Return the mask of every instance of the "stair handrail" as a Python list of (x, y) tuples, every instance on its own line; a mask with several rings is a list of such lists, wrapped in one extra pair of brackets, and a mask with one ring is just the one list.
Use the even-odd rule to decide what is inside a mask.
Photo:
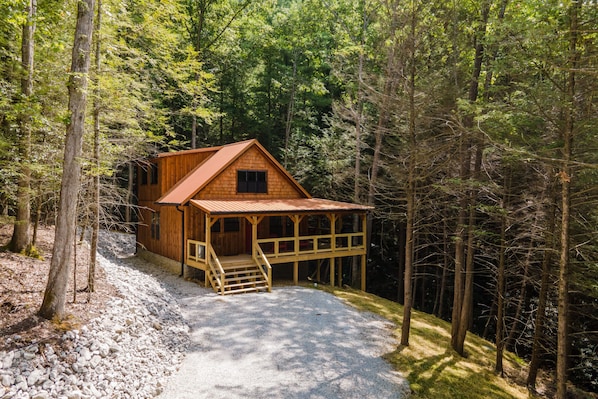
[[(253, 258), (263, 276), (267, 279), (268, 288), (268, 292), (271, 292), (272, 282), (272, 267), (266, 256), (261, 248), (259, 244), (256, 244)], [(264, 264), (266, 267), (266, 272), (263, 268)]]
[[(219, 259), (214, 250), (210, 244), (208, 251), (209, 254), (208, 259), (208, 263), (212, 272), (214, 275), (219, 285), (220, 290), (222, 295), (224, 295), (224, 283), (226, 279), (225, 272)], [(213, 266), (212, 259), (216, 265), (217, 269)]]

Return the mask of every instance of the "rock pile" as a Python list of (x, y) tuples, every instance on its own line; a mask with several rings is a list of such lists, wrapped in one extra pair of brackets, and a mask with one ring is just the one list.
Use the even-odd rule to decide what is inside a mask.
[[(168, 376), (175, 372), (183, 358), (189, 339), (189, 331), (174, 297), (162, 287), (152, 276), (129, 267), (116, 260), (116, 255), (106, 253), (107, 257), (99, 257), (101, 265), (105, 270), (110, 282), (118, 288), (123, 297), (111, 299), (102, 316), (91, 321), (88, 325), (76, 330), (67, 331), (61, 338), (61, 344), (57, 347), (35, 343), (25, 348), (0, 353), (0, 398), (37, 399), (59, 398), (64, 399), (99, 398), (148, 398), (156, 396), (161, 392)], [(8, 343), (21, 337), (13, 336), (5, 338)]]

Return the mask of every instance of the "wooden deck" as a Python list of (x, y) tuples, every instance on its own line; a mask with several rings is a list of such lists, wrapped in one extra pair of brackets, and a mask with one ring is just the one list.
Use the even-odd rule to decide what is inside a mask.
[[(298, 272), (299, 262), (326, 259), (330, 259), (330, 282), (334, 287), (335, 279), (335, 269), (336, 259), (345, 257), (360, 256), (362, 269), (362, 289), (365, 290), (365, 236), (364, 232), (352, 233), (261, 239), (255, 240), (255, 255), (243, 254), (232, 256), (219, 256), (204, 242), (192, 240), (187, 240), (186, 265), (206, 271), (206, 285), (210, 284), (216, 291), (223, 294), (265, 289), (270, 291), (272, 282), (271, 271), (273, 264), (293, 264), (294, 283), (298, 285)], [(248, 283), (241, 281), (230, 283), (239, 274), (248, 276)], [(257, 277), (261, 277), (259, 284), (250, 284), (257, 281)], [(267, 283), (265, 288), (262, 283)]]

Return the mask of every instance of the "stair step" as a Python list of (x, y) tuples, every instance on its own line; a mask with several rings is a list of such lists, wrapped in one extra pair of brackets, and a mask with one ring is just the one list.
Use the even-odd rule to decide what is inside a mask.
[(234, 290), (226, 291), (225, 292), (226, 295), (233, 294), (249, 292), (258, 292), (262, 290), (267, 290), (267, 286), (259, 287), (254, 287), (239, 289)]
[(267, 281), (263, 280), (259, 281), (250, 281), (237, 283), (229, 284), (225, 284), (225, 290), (228, 289), (240, 287), (252, 286), (261, 285), (265, 287), (267, 287)]
[(225, 274), (227, 278), (232, 277), (243, 275), (257, 275), (261, 276), (262, 274), (260, 270), (256, 269), (251, 269), (253, 270), (243, 270), (228, 272), (230, 271), (225, 271)]
[(222, 265), (223, 269), (226, 273), (228, 271), (243, 270), (253, 270), (257, 269), (256, 265), (246, 264), (248, 263), (242, 263), (244, 264), (226, 265)]

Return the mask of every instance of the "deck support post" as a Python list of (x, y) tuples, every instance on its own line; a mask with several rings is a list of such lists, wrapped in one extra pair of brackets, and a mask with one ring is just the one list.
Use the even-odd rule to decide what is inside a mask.
[(343, 269), (342, 264), (342, 258), (336, 258), (337, 267), (338, 273), (337, 271), (338, 287), (342, 287), (342, 273)]
[(365, 292), (366, 290), (366, 265), (367, 257), (364, 253), (364, 255), (361, 255), (361, 290)]
[(318, 259), (317, 262), (317, 270), (316, 279), (319, 283), (321, 280), (321, 265), (323, 261), (322, 259)]
[(294, 285), (298, 285), (298, 268), (299, 262), (297, 261), (295, 261), (293, 267), (293, 277)]
[(329, 259), (330, 271), (330, 286), (333, 287), (335, 286), (335, 258), (331, 258)]

